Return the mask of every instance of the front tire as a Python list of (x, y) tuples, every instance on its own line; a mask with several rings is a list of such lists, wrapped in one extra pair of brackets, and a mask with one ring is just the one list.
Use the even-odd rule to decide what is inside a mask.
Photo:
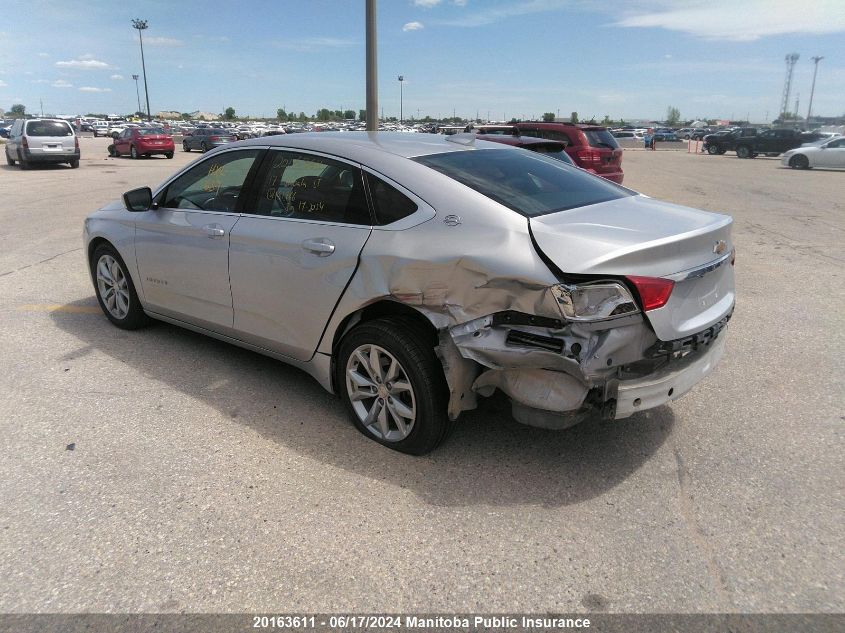
[(208, 151), (208, 148), (205, 142), (204, 141), (201, 145), (201, 150), (204, 154), (205, 153)]
[(190, 152), (191, 150), (187, 142), (183, 142), (183, 151), (186, 152)]
[(90, 262), (92, 277), (98, 302), (106, 317), (116, 326), (123, 329), (132, 330), (142, 327), (148, 323), (149, 319), (143, 311), (132, 280), (125, 264), (117, 251), (110, 244), (101, 244), (95, 249)]
[(165, 153), (166, 158), (169, 159), (173, 159), (174, 155), (174, 152), (170, 151), (172, 152), (169, 152)]
[(394, 450), (415, 455), (428, 453), (440, 444), (452, 426), (447, 415), (448, 390), (441, 365), (435, 354), (433, 338), (413, 320), (402, 317), (389, 317), (364, 323), (347, 334), (339, 348), (335, 369), (335, 383), (348, 413), (357, 429), (366, 436)]
[(805, 155), (797, 154), (790, 158), (789, 165), (792, 169), (809, 169), (809, 160)]
[(740, 146), (736, 149), (737, 157), (745, 159), (752, 157), (752, 153), (750, 148), (746, 146)]
[(708, 154), (713, 155), (718, 155), (720, 152), (718, 146), (713, 145), (709, 145), (707, 149)]

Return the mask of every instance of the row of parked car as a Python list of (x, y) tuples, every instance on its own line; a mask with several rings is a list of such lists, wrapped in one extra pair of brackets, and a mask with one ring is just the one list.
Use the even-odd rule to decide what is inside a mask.
[(805, 169), (817, 166), (834, 167), (845, 167), (845, 139), (841, 134), (828, 132), (804, 132), (792, 129), (774, 129), (760, 130), (756, 128), (736, 128), (738, 129), (720, 131), (704, 137), (703, 150), (711, 155), (721, 155), (731, 151), (736, 152), (737, 157), (745, 159), (754, 158), (760, 155), (771, 156), (783, 155), (783, 165), (798, 169)]

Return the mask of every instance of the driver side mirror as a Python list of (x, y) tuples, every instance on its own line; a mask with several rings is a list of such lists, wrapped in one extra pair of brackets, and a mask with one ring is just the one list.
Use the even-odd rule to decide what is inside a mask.
[(131, 212), (141, 212), (149, 210), (152, 206), (152, 193), (150, 187), (143, 187), (131, 190), (123, 194), (123, 199), (126, 209)]

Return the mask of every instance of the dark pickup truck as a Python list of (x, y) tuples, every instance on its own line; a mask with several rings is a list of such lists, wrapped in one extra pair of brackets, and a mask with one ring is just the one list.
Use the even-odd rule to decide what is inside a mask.
[(738, 139), (752, 137), (757, 134), (757, 128), (742, 128), (734, 130), (727, 130), (721, 131), (711, 134), (705, 135), (703, 139), (704, 144), (702, 149), (712, 155), (723, 154), (736, 149), (736, 144)]
[(810, 133), (803, 133), (797, 130), (787, 129), (769, 129), (752, 136), (736, 138), (735, 147), (738, 158), (753, 158), (760, 154), (776, 156), (789, 150), (799, 147), (804, 143), (815, 141), (820, 136)]

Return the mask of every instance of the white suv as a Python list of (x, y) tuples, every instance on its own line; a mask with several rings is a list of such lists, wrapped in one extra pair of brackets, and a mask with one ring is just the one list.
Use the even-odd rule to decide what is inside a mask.
[(18, 119), (12, 127), (9, 138), (5, 146), (6, 163), (13, 166), (19, 161), (21, 169), (27, 169), (32, 163), (67, 163), (73, 168), (79, 167), (80, 153), (78, 139), (71, 125), (66, 121), (59, 119)]

